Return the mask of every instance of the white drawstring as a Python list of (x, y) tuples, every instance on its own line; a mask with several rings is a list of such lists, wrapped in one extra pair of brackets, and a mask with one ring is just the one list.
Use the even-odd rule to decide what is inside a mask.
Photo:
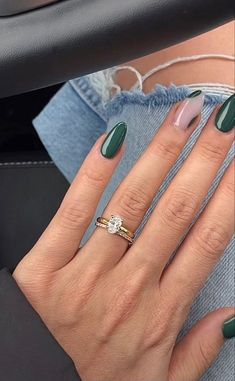
[(122, 91), (121, 87), (117, 84), (115, 82), (115, 76), (118, 71), (125, 70), (129, 70), (135, 74), (137, 78), (139, 86), (140, 89), (143, 90), (143, 85), (142, 76), (139, 72), (138, 70), (131, 66), (125, 66), (115, 67), (108, 69), (89, 75), (89, 80), (91, 84), (96, 91), (101, 97), (104, 103), (108, 101), (111, 97), (112, 97), (114, 90), (116, 95)]
[[(118, 66), (92, 74), (89, 77), (90, 82), (97, 92), (101, 96), (104, 103), (108, 101), (113, 95), (115, 89), (115, 95), (122, 92), (122, 88), (115, 83), (115, 76), (118, 71), (124, 70), (128, 70), (136, 75), (137, 81), (133, 87), (128, 91), (133, 91), (138, 90), (143, 91), (143, 86), (144, 82), (154, 74), (169, 67), (179, 63), (186, 62), (195, 61), (205, 59), (220, 59), (232, 61), (235, 61), (235, 56), (230, 55), (218, 54), (204, 54), (200, 55), (197, 55), (181, 57), (176, 58), (159, 65), (155, 67), (148, 72), (143, 76), (138, 70), (131, 66), (127, 65), (122, 66)], [(235, 91), (235, 87), (228, 85), (222, 84), (206, 83), (201, 85), (206, 89), (212, 86), (214, 91), (218, 90), (218, 93), (221, 93), (221, 88), (224, 88), (224, 91), (228, 90), (229, 93)], [(197, 88), (198, 84), (191, 84), (186, 86), (188, 86)]]
[[(150, 77), (154, 74), (158, 72), (176, 64), (184, 62), (197, 61), (197, 60), (213, 58), (214, 59), (223, 59), (233, 61), (235, 61), (235, 56), (226, 55), (220, 54), (205, 54), (203, 55), (197, 55), (185, 57), (179, 57), (171, 60), (152, 69), (143, 76), (142, 77), (142, 81), (143, 83)], [(138, 86), (136, 83), (132, 88), (131, 90), (133, 90)]]

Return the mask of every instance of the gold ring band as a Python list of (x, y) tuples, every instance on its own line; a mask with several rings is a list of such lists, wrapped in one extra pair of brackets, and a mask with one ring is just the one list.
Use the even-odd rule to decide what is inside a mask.
[[(130, 238), (134, 238), (135, 234), (123, 226), (121, 226), (120, 229), (122, 231), (130, 237)], [(100, 218), (97, 218), (97, 222), (104, 224), (108, 226), (109, 224), (109, 220), (106, 219), (102, 217), (98, 217)]]
[(122, 237), (127, 240), (130, 244), (132, 244), (134, 240), (135, 234), (123, 226), (123, 219), (119, 216), (112, 215), (109, 221), (106, 218), (102, 217), (97, 218), (96, 222), (96, 226), (99, 227), (106, 229), (109, 233), (114, 234), (116, 234)]

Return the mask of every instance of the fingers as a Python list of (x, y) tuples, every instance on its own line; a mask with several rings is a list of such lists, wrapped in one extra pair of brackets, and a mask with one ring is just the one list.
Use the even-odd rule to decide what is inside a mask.
[(177, 253), (174, 259), (163, 275), (161, 282), (163, 288), (169, 288), (174, 287), (177, 296), (183, 300), (183, 303), (190, 305), (224, 251), (232, 237), (234, 230), (234, 163), (232, 163), (226, 172), (219, 186), (204, 212), (194, 226)]
[(199, 209), (209, 189), (233, 142), (233, 133), (226, 134), (222, 133), (215, 128), (215, 122), (216, 110), (208, 122), (196, 145), (183, 166), (158, 204), (150, 219), (132, 250), (128, 254), (125, 259), (133, 262), (137, 264), (146, 265), (152, 273), (155, 282), (156, 276), (160, 276), (171, 255), (176, 249), (184, 236), (192, 221)]
[[(235, 319), (231, 320), (231, 316), (233, 316), (235, 311), (233, 308), (224, 308), (211, 313), (204, 318), (177, 344), (173, 352), (169, 373), (169, 377), (168, 381), (198, 381), (201, 377), (208, 369), (216, 359), (225, 341), (223, 334), (224, 327), (229, 325), (231, 332), (230, 336), (235, 335)], [(228, 319), (228, 323), (224, 324)]]
[(38, 259), (42, 259), (46, 266), (54, 270), (62, 267), (71, 260), (79, 248), (80, 242), (84, 234), (92, 220), (100, 198), (123, 154), (122, 148), (114, 158), (108, 159), (101, 155), (101, 147), (105, 138), (103, 135), (97, 142), (86, 159), (69, 190), (64, 199), (57, 213), (44, 233), (33, 249), (33, 256)]
[[(204, 100), (204, 95), (198, 92), (194, 98), (188, 98), (183, 102), (173, 108), (148, 148), (133, 168), (130, 173), (119, 187), (103, 214), (108, 219), (114, 214), (123, 217), (125, 225), (128, 229), (134, 232), (137, 229), (164, 179), (180, 154), (189, 137), (198, 124), (200, 117), (195, 120), (194, 118), (200, 114)], [(122, 238), (115, 236), (110, 236), (105, 230), (97, 229), (89, 244), (93, 245), (93, 241), (101, 245), (105, 238), (105, 254), (110, 261), (110, 257), (116, 262), (123, 254), (127, 247), (127, 242)], [(109, 249), (113, 251), (111, 257)]]

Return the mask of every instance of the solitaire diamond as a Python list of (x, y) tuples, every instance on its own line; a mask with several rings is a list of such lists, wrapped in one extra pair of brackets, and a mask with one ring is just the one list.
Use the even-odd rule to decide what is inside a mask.
[(108, 223), (108, 232), (112, 234), (115, 234), (120, 231), (120, 229), (122, 226), (123, 221), (121, 217), (117, 216), (113, 216), (112, 214), (111, 218)]

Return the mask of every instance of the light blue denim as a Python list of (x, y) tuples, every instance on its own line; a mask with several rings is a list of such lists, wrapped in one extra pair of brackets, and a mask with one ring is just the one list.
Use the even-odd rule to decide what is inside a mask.
[[(177, 87), (173, 85), (169, 87), (157, 86), (153, 93), (146, 95), (140, 91), (130, 92), (123, 92), (116, 96), (104, 106), (99, 95), (92, 86), (89, 80), (89, 75), (69, 82), (60, 90), (34, 122), (35, 127), (41, 139), (55, 163), (69, 181), (72, 181), (74, 177), (92, 146), (100, 135), (109, 130), (119, 121), (125, 121), (129, 127), (126, 140), (127, 148), (125, 156), (114, 175), (102, 198), (93, 222), (87, 232), (83, 242), (85, 242), (93, 231), (95, 219), (102, 214), (105, 207), (115, 190), (151, 141), (162, 123), (171, 107), (177, 102), (183, 100), (192, 90), (185, 86)], [(190, 315), (181, 333), (183, 335), (200, 319), (207, 313), (220, 307), (234, 305), (235, 300), (234, 267), (234, 241), (232, 241), (226, 250), (225, 254), (197, 298), (192, 307)], [(192, 135), (179, 158), (164, 182), (144, 220), (137, 233), (139, 234), (156, 204), (187, 157), (196, 141), (205, 123), (216, 105), (224, 101), (227, 97), (207, 94), (200, 125)], [(217, 361), (204, 376), (201, 381), (233, 381), (235, 372), (234, 357), (234, 340), (227, 342)], [(215, 190), (221, 177), (233, 156), (233, 149), (231, 149), (212, 186), (202, 206), (202, 210)]]

